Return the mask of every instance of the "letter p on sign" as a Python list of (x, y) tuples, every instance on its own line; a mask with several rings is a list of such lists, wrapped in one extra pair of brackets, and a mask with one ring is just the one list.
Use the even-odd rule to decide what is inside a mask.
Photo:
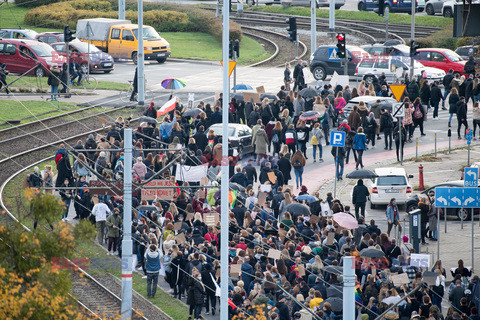
[(332, 147), (344, 147), (345, 143), (345, 139), (346, 133), (342, 131), (331, 131), (330, 134), (330, 143)]

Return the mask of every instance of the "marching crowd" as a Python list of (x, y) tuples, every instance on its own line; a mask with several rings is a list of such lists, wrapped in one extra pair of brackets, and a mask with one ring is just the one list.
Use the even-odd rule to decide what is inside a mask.
[[(206, 218), (220, 214), (220, 196), (217, 179), (222, 159), (222, 137), (207, 128), (221, 121), (222, 96), (212, 105), (200, 102), (196, 116), (184, 116), (185, 109), (180, 102), (158, 121), (143, 122), (134, 132), (133, 169), (134, 182), (132, 231), (137, 269), (147, 277), (147, 297), (154, 297), (160, 275), (168, 284), (172, 295), (180, 299), (186, 298), (192, 319), (200, 319), (202, 312), (216, 314), (219, 286), (229, 286), (229, 310), (232, 319), (246, 319), (250, 316), (267, 319), (342, 319), (342, 270), (344, 256), (355, 256), (356, 290), (356, 312), (364, 319), (374, 319), (381, 314), (383, 319), (479, 319), (480, 281), (460, 260), (457, 268), (452, 269), (453, 283), (446, 287), (446, 270), (438, 260), (430, 271), (435, 273), (434, 284), (425, 285), (421, 278), (425, 269), (410, 264), (410, 254), (415, 252), (406, 235), (401, 239), (390, 238), (390, 231), (398, 222), (400, 213), (394, 198), (387, 207), (388, 230), (381, 230), (373, 220), (367, 222), (363, 214), (369, 191), (359, 180), (351, 203), (342, 203), (329, 193), (324, 199), (318, 193), (310, 194), (303, 182), (303, 171), (309, 156), (320, 165), (324, 158), (323, 147), (329, 144), (329, 130), (346, 131), (346, 146), (331, 148), (332, 155), (337, 157), (336, 179), (342, 180), (344, 163), (355, 160), (356, 168), (363, 168), (363, 152), (374, 147), (383, 132), (384, 148), (391, 150), (394, 141), (399, 160), (404, 144), (411, 141), (417, 127), (424, 136), (423, 123), (431, 105), (435, 119), (441, 102), (447, 101), (451, 115), (457, 115), (459, 138), (461, 125), (468, 127), (466, 107), (470, 97), (474, 102), (474, 127), (480, 123), (478, 78), (444, 80), (445, 94), (440, 91), (438, 83), (429, 84), (425, 78), (409, 80), (404, 100), (407, 107), (401, 126), (393, 120), (391, 108), (382, 103), (381, 98), (390, 95), (384, 76), (367, 86), (362, 80), (358, 88), (324, 85), (311, 93), (298, 78), (304, 65), (300, 60), (294, 71), (295, 91), (288, 90), (291, 82), (289, 66), (285, 71), (285, 84), (273, 99), (265, 96), (259, 104), (234, 98), (229, 103), (229, 122), (246, 124), (252, 128), (252, 142), (255, 156), (240, 161), (238, 150), (229, 144), (230, 205), (229, 210), (229, 242), (230, 280), (228, 284), (219, 283), (220, 226), (218, 220)], [(37, 167), (28, 179), (30, 187), (56, 186), (66, 207), (63, 219), (67, 221), (69, 206), (73, 204), (77, 219), (90, 219), (98, 228), (98, 243), (108, 242), (108, 254), (121, 254), (123, 200), (120, 195), (94, 195), (87, 182), (94, 180), (114, 182), (122, 180), (124, 172), (123, 129), (130, 126), (130, 119), (119, 118), (101, 135), (79, 142), (72, 148), (60, 147), (55, 156), (57, 175), (55, 182), (51, 166), (41, 171)], [(165, 179), (175, 183), (174, 200), (142, 200), (139, 188), (152, 179)], [(179, 166), (207, 166), (208, 187), (196, 183), (174, 180)], [(419, 208), (422, 212), (422, 241), (436, 238), (436, 222), (430, 221), (428, 233), (427, 224), (434, 209), (429, 198), (420, 198)], [(338, 212), (348, 212), (358, 221), (358, 229), (342, 229), (332, 218)], [(380, 98), (369, 106), (361, 102), (346, 113), (345, 107), (352, 98), (371, 95)], [(374, 249), (383, 253), (379, 259), (361, 255), (364, 249)], [(408, 281), (401, 284), (395, 283), (389, 275), (407, 273)], [(153, 101), (143, 115), (154, 120), (158, 114)], [(442, 303), (445, 299), (451, 302), (446, 316), (442, 316)], [(289, 186), (293, 171), (298, 195)], [(307, 152), (307, 144), (313, 145), (313, 154)], [(260, 201), (259, 192), (266, 192), (265, 198)], [(413, 294), (402, 300), (413, 289)], [(277, 257), (269, 253), (280, 252)]]

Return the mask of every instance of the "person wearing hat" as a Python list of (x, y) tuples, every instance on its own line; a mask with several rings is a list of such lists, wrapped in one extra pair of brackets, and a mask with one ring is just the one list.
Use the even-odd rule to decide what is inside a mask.
[(150, 118), (156, 119), (157, 117), (157, 111), (155, 107), (155, 103), (152, 101), (151, 101), (148, 108), (145, 111), (143, 115), (147, 117), (152, 117)]
[(61, 71), (60, 70), (57, 66), (51, 66), (49, 76), (47, 82), (51, 87), (51, 100), (54, 101), (58, 101), (57, 98), (58, 89), (60, 82)]

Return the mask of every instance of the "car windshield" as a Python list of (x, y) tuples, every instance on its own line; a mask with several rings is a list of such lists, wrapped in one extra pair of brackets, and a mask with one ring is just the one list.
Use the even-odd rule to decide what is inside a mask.
[[(161, 36), (151, 27), (143, 27), (143, 38), (144, 40), (148, 40), (161, 39)], [(133, 29), (133, 32), (136, 38), (138, 39), (137, 33), (138, 35), (138, 29)]]
[(405, 176), (381, 176), (377, 178), (377, 186), (391, 186), (406, 185), (406, 180)]
[[(82, 42), (76, 42), (75, 44), (75, 48), (77, 48), (80, 52), (84, 53), (88, 53), (88, 43)], [(97, 47), (91, 44), (90, 45), (90, 52), (93, 53), (102, 52)]]
[(463, 60), (458, 54), (453, 51), (449, 50), (445, 50), (443, 53), (446, 55), (449, 60), (453, 62), (457, 62)]
[[(223, 132), (222, 126), (216, 126), (209, 128), (214, 131), (215, 135), (220, 135), (220, 137), (223, 133), (222, 130)], [(228, 135), (229, 137), (233, 137), (235, 134), (235, 128), (229, 127), (228, 130)]]
[(54, 50), (50, 45), (43, 43), (39, 43), (35, 45), (30, 46), (32, 47), (31, 48), (35, 53), (37, 56), (44, 57), (51, 57)]
[(23, 30), (23, 32), (26, 36), (26, 37), (30, 39), (34, 39), (35, 37), (38, 33), (36, 31), (30, 30)]

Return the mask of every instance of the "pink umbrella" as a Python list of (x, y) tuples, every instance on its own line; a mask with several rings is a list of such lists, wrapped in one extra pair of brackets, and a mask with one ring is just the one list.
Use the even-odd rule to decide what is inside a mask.
[(333, 215), (333, 219), (337, 224), (343, 228), (348, 229), (355, 229), (359, 227), (358, 224), (357, 220), (351, 215), (347, 213), (343, 212), (340, 212)]

